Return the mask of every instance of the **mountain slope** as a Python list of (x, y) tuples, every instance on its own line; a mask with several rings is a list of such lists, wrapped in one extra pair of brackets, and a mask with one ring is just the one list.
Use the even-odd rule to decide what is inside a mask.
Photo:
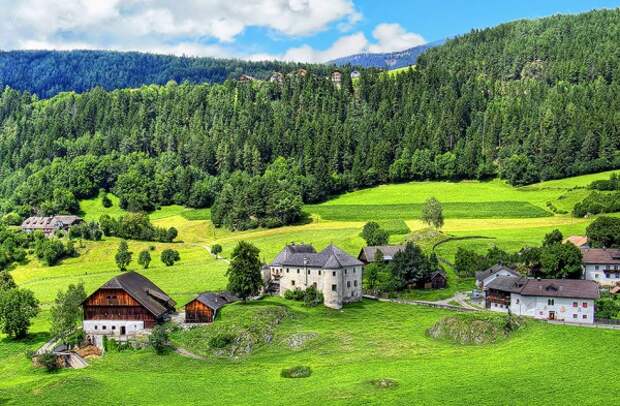
[(379, 68), (388, 70), (400, 68), (416, 64), (417, 58), (428, 49), (441, 45), (446, 40), (440, 40), (401, 51), (386, 53), (363, 53), (340, 58), (330, 61), (330, 63), (339, 66), (344, 66), (348, 65), (369, 68)]
[(336, 86), (320, 71), (287, 76), (282, 83), (229, 81), (221, 84), (147, 86), (139, 89), (107, 91), (98, 88), (83, 94), (63, 94), (44, 101), (8, 88), (0, 94), (0, 211), (56, 210), (71, 206), (71, 198), (92, 198), (103, 188), (112, 191), (137, 210), (172, 203), (204, 208), (226, 197), (213, 212), (238, 216), (234, 221), (249, 227), (267, 213), (275, 214), (281, 223), (292, 220), (285, 203), (315, 202), (345, 191), (382, 183), (434, 179), (465, 179), (501, 177), (517, 185), (620, 167), (620, 10), (605, 10), (584, 14), (519, 21), (469, 33), (425, 52), (417, 61), (416, 68), (395, 76), (365, 69), (354, 85), (345, 66), (342, 84)]
[[(85, 92), (99, 85), (107, 90), (138, 87), (148, 84), (164, 84), (171, 80), (178, 82), (188, 81), (192, 83), (220, 83), (229, 78), (235, 78), (245, 74), (264, 79), (268, 78), (274, 71), (288, 72), (300, 66), (296, 64), (275, 62), (250, 62), (209, 58), (182, 57), (131, 52), (121, 52), (80, 50), (78, 51), (18, 51), (0, 52), (0, 89), (8, 86), (21, 91), (29, 91), (44, 99), (65, 91)], [(327, 74), (329, 68), (317, 65), (312, 68)]]

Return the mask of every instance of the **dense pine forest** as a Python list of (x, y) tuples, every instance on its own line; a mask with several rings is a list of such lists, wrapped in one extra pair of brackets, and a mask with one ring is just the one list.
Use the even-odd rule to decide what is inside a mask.
[(72, 211), (76, 200), (94, 196), (103, 188), (120, 196), (122, 206), (136, 212), (174, 203), (195, 207), (213, 207), (214, 223), (238, 229), (259, 226), (276, 226), (299, 220), (302, 202), (315, 202), (344, 191), (389, 182), (431, 179), (481, 179), (500, 176), (515, 185), (620, 167), (620, 10), (610, 10), (572, 16), (558, 16), (532, 21), (519, 21), (463, 35), (421, 55), (416, 68), (398, 75), (364, 70), (360, 79), (352, 82), (346, 70), (342, 84), (337, 86), (328, 79), (324, 70), (310, 67), (308, 75), (289, 74), (283, 82), (228, 80), (221, 84), (169, 84), (109, 91), (97, 88), (82, 94), (66, 93), (44, 101), (29, 93), (6, 88), (0, 98), (0, 211), (37, 212)]
[[(62, 92), (69, 91), (84, 92), (99, 86), (107, 90), (138, 87), (149, 84), (165, 84), (169, 81), (197, 83), (221, 83), (228, 79), (235, 79), (243, 74), (262, 79), (268, 79), (274, 71), (289, 72), (299, 68), (299, 64), (276, 62), (249, 62), (231, 59), (227, 60), (202, 57), (182, 57), (134, 52), (95, 51), (88, 50), (67, 51), (20, 51), (0, 52), (0, 89), (6, 86), (22, 91), (28, 91), (42, 98), (48, 98)], [(317, 65), (313, 68), (327, 72), (329, 68)]]

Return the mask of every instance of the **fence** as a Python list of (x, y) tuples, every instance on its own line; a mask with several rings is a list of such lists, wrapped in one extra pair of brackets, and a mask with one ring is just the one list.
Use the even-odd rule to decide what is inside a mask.
[(611, 325), (616, 325), (620, 326), (620, 320), (616, 319), (603, 319), (595, 318), (595, 323)]

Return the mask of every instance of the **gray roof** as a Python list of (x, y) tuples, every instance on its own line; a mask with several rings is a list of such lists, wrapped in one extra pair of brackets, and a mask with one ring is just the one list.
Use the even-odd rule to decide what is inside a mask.
[(598, 249), (591, 248), (589, 249), (582, 249), (582, 255), (583, 257), (582, 262), (585, 264), (620, 264), (620, 249), (608, 249), (604, 248)]
[(72, 215), (56, 215), (58, 216), (39, 217), (35, 217), (37, 216), (27, 218), (22, 224), (22, 227), (27, 228), (46, 228), (53, 227), (57, 225), (62, 226), (70, 226), (83, 220), (80, 217)]
[(225, 305), (238, 301), (238, 298), (229, 292), (222, 292), (218, 293), (210, 292), (206, 292), (199, 294), (196, 298), (189, 302), (190, 303), (197, 300), (210, 308), (215, 311), (216, 311)]
[(476, 280), (481, 281), (498, 272), (504, 270), (510, 273), (515, 277), (519, 277), (521, 275), (514, 269), (509, 267), (502, 264), (497, 264), (484, 271), (476, 272)]
[(371, 246), (363, 247), (358, 256), (358, 259), (368, 262), (374, 262), (377, 251), (381, 251), (384, 256), (384, 260), (388, 261), (393, 259), (394, 255), (399, 252), (404, 251), (406, 245), (385, 245), (383, 246)]
[(273, 261), (271, 266), (313, 267), (328, 269), (341, 269), (346, 267), (363, 266), (362, 262), (343, 251), (332, 244), (331, 244), (319, 253), (310, 245), (287, 245)]
[(160, 317), (170, 311), (174, 311), (175, 302), (163, 291), (147, 278), (142, 275), (135, 272), (125, 272), (111, 279), (99, 288), (102, 289), (121, 289), (125, 291), (156, 317)]
[(590, 299), (597, 300), (600, 295), (597, 283), (593, 281), (583, 280), (555, 279), (530, 279), (522, 277), (511, 277), (499, 276), (487, 285), (487, 288), (520, 294), (524, 296), (561, 297), (567, 298)]

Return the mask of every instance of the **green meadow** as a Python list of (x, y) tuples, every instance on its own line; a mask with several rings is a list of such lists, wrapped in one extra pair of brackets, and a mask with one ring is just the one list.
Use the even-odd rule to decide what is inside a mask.
[[(615, 370), (613, 354), (620, 350), (620, 332), (548, 325), (534, 322), (505, 342), (477, 347), (457, 345), (431, 340), (424, 331), (448, 312), (419, 307), (367, 301), (336, 311), (323, 308), (310, 309), (274, 297), (248, 305), (236, 305), (223, 309), (222, 320), (252, 320), (252, 309), (282, 305), (288, 308), (291, 316), (276, 328), (272, 342), (257, 347), (250, 355), (233, 360), (207, 355), (207, 360), (192, 360), (173, 353), (159, 357), (148, 351), (111, 352), (82, 371), (64, 370), (51, 375), (31, 367), (23, 352), (39, 347), (48, 337), (49, 308), (57, 292), (69, 284), (83, 281), (89, 293), (118, 273), (113, 258), (120, 240), (107, 238), (100, 242), (78, 243), (79, 257), (66, 260), (56, 267), (44, 267), (35, 259), (10, 271), (19, 286), (33, 290), (43, 306), (27, 341), (13, 341), (0, 335), (0, 404), (137, 404), (195, 404), (200, 402), (239, 404), (361, 404), (560, 404), (564, 403), (591, 404), (614, 403), (616, 396), (609, 388), (609, 371)], [(545, 234), (557, 227), (565, 236), (583, 234), (591, 219), (580, 219), (550, 211), (548, 203), (566, 212), (589, 192), (585, 188), (592, 180), (609, 178), (608, 172), (514, 188), (498, 180), (486, 182), (418, 182), (382, 186), (345, 194), (322, 204), (305, 206), (310, 222), (279, 228), (233, 232), (212, 227), (209, 210), (168, 206), (149, 214), (155, 225), (179, 229), (178, 242), (168, 244), (128, 241), (135, 258), (129, 269), (139, 271), (135, 260), (140, 249), (152, 249), (153, 262), (145, 274), (173, 297), (180, 307), (201, 291), (226, 289), (226, 259), (240, 240), (247, 240), (259, 247), (262, 260), (269, 263), (287, 242), (308, 242), (321, 249), (332, 242), (356, 257), (364, 242), (359, 233), (366, 221), (375, 220), (391, 233), (390, 243), (401, 243), (410, 238), (429, 251), (435, 243), (451, 237), (476, 237), (450, 240), (436, 247), (439, 256), (451, 262), (459, 246), (483, 252), (494, 245), (513, 252), (526, 245), (539, 245)], [(432, 195), (443, 203), (447, 219), (439, 235), (418, 219), (421, 204)], [(473, 286), (473, 281), (459, 279), (453, 269), (448, 268), (449, 288), (437, 291), (412, 291), (403, 296), (413, 299), (446, 299)], [(95, 221), (104, 213), (115, 217), (124, 213), (112, 195), (113, 207), (104, 208), (99, 198), (81, 202), (84, 218)], [(279, 371), (299, 365), (309, 366), (314, 373), (307, 379), (281, 379)], [(317, 337), (302, 348), (292, 349), (285, 344), (291, 335), (310, 332)], [(158, 258), (162, 250), (170, 247), (180, 251), (181, 262), (166, 268)], [(399, 384), (393, 388), (376, 388), (369, 380), (391, 378)], [(224, 259), (214, 259), (207, 250), (214, 242), (222, 245)], [(189, 346), (189, 337), (179, 336), (174, 341)], [(200, 352), (200, 343), (191, 344)], [(572, 351), (578, 347), (589, 351)]]

